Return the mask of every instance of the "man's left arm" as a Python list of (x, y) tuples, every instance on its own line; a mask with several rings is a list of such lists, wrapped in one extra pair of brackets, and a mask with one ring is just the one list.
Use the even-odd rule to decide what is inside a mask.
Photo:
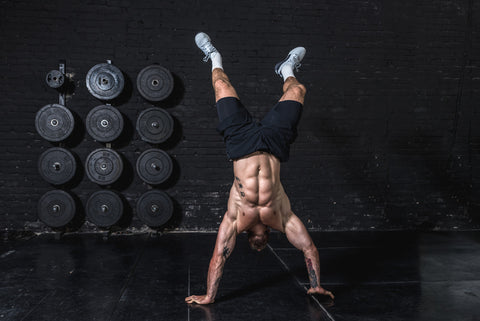
[(310, 283), (310, 289), (306, 292), (309, 294), (316, 294), (327, 295), (334, 299), (334, 295), (320, 286), (320, 264), (318, 251), (304, 225), (296, 215), (293, 212), (285, 226), (285, 232), (289, 242), (304, 253), (305, 261)]

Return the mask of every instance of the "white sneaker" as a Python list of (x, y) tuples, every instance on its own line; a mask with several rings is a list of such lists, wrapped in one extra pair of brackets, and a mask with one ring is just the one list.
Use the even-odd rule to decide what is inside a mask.
[(207, 62), (210, 58), (212, 53), (217, 52), (218, 52), (216, 48), (212, 45), (210, 37), (206, 34), (202, 32), (199, 32), (195, 37), (195, 41), (197, 46), (202, 50), (205, 55), (203, 59), (204, 62)]
[(290, 64), (292, 65), (292, 69), (298, 70), (301, 65), (300, 62), (304, 58), (306, 51), (307, 50), (303, 47), (297, 47), (292, 50), (289, 53), (285, 59), (275, 65), (275, 71), (279, 76), (283, 77), (281, 73), (282, 67), (286, 64)]

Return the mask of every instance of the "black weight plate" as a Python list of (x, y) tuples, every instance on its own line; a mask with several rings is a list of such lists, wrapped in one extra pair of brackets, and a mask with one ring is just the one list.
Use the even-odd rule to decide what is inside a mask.
[(169, 196), (165, 192), (157, 190), (150, 190), (142, 195), (137, 202), (136, 207), (137, 214), (140, 219), (147, 225), (153, 227), (158, 227), (164, 224), (172, 217), (173, 213), (173, 202)]
[(35, 127), (40, 136), (49, 141), (58, 142), (66, 139), (72, 132), (74, 128), (74, 118), (71, 112), (64, 106), (57, 104), (50, 104), (43, 107), (37, 112), (35, 120)]
[(47, 74), (46, 79), (47, 85), (52, 88), (58, 88), (62, 86), (64, 84), (65, 78), (64, 74), (61, 71), (57, 70), (52, 70)]
[(61, 227), (69, 223), (73, 218), (75, 214), (76, 210), (75, 202), (70, 194), (64, 191), (60, 190), (53, 190), (44, 194), (40, 199), (38, 203), (38, 213), (39, 219), (47, 225), (51, 227)]
[(166, 181), (170, 176), (173, 170), (173, 164), (172, 160), (168, 154), (164, 151), (159, 149), (150, 149), (145, 151), (141, 154), (137, 160), (136, 165), (137, 172), (140, 178), (144, 181), (149, 184), (155, 185), (160, 184)]
[(151, 65), (146, 67), (141, 70), (137, 77), (137, 88), (142, 97), (150, 101), (157, 102), (166, 99), (170, 95), (173, 90), (174, 84), (174, 80), (172, 75), (170, 71), (162, 66), (156, 65)]
[(172, 134), (174, 129), (174, 123), (173, 119), (170, 114), (166, 111), (162, 109), (157, 107), (153, 107), (145, 110), (141, 112), (137, 120), (136, 128), (138, 132), (142, 139), (147, 142), (156, 144), (165, 142)]
[(110, 100), (116, 98), (123, 90), (125, 82), (123, 75), (120, 69), (115, 66), (111, 64), (106, 63), (102, 63), (94, 66), (88, 71), (86, 78), (86, 84), (87, 88), (92, 95), (97, 98), (103, 100)]
[(89, 221), (98, 226), (103, 227), (108, 227), (113, 225), (117, 223), (121, 217), (123, 213), (123, 203), (121, 199), (118, 194), (112, 191), (106, 190), (101, 190), (103, 191), (98, 191), (91, 195), (88, 200), (86, 206), (86, 214)]
[(47, 150), (41, 154), (38, 163), (38, 169), (40, 174), (44, 180), (52, 184), (57, 185), (63, 184), (68, 182), (74, 177), (76, 170), (76, 161), (74, 156), (67, 149), (56, 147), (54, 147)]
[(87, 175), (90, 180), (100, 185), (108, 185), (116, 181), (121, 176), (123, 169), (123, 162), (119, 154), (111, 149), (105, 148), (101, 148), (93, 151), (87, 157), (85, 166)]
[(88, 133), (96, 140), (100, 142), (110, 142), (114, 140), (119, 137), (122, 132), (124, 125), (124, 121), (122, 116), (120, 112), (114, 107), (107, 105), (101, 105), (92, 109), (88, 114), (86, 118), (86, 125)]

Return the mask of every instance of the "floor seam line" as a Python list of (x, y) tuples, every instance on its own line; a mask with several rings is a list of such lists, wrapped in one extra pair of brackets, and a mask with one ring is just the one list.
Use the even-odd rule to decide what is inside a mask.
[(133, 266), (133, 267), (127, 276), (126, 282), (125, 283), (120, 292), (118, 299), (117, 299), (113, 308), (110, 316), (108, 320), (111, 321), (120, 301), (121, 301), (122, 298), (124, 294), (132, 279), (133, 275), (137, 268), (139, 262), (142, 257), (145, 250), (146, 244), (144, 244)]
[(20, 321), (22, 321), (26, 319), (34, 310), (38, 308), (46, 298), (52, 295), (52, 293), (54, 293), (57, 291), (54, 289), (51, 291), (46, 295), (30, 310)]
[[(302, 284), (298, 278), (293, 274), (288, 266), (275, 251), (271, 246), (272, 245), (268, 244), (267, 245), (269, 249), (274, 255), (281, 264), (286, 271), (291, 275), (297, 284), (299, 286), (306, 291), (309, 289), (303, 285)], [(331, 315), (323, 306), (315, 296), (311, 295), (310, 296), (330, 319), (331, 321), (335, 321), (335, 320)]]

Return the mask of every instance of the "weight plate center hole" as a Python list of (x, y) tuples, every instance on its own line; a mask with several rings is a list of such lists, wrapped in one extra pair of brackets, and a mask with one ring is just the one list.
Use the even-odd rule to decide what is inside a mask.
[(109, 123), (109, 121), (105, 119), (103, 119), (103, 121), (102, 119), (100, 123), (101, 125), (101, 126), (105, 128), (108, 127)]
[(61, 168), (61, 164), (59, 162), (55, 162), (53, 165), (53, 169), (56, 171), (59, 171)]
[(156, 87), (156, 85), (157, 87), (160, 83), (158, 79), (153, 79), (152, 81), (152, 85)]
[(52, 119), (51, 122), (50, 122), (52, 126), (57, 126), (59, 123), (60, 122), (56, 119)]

